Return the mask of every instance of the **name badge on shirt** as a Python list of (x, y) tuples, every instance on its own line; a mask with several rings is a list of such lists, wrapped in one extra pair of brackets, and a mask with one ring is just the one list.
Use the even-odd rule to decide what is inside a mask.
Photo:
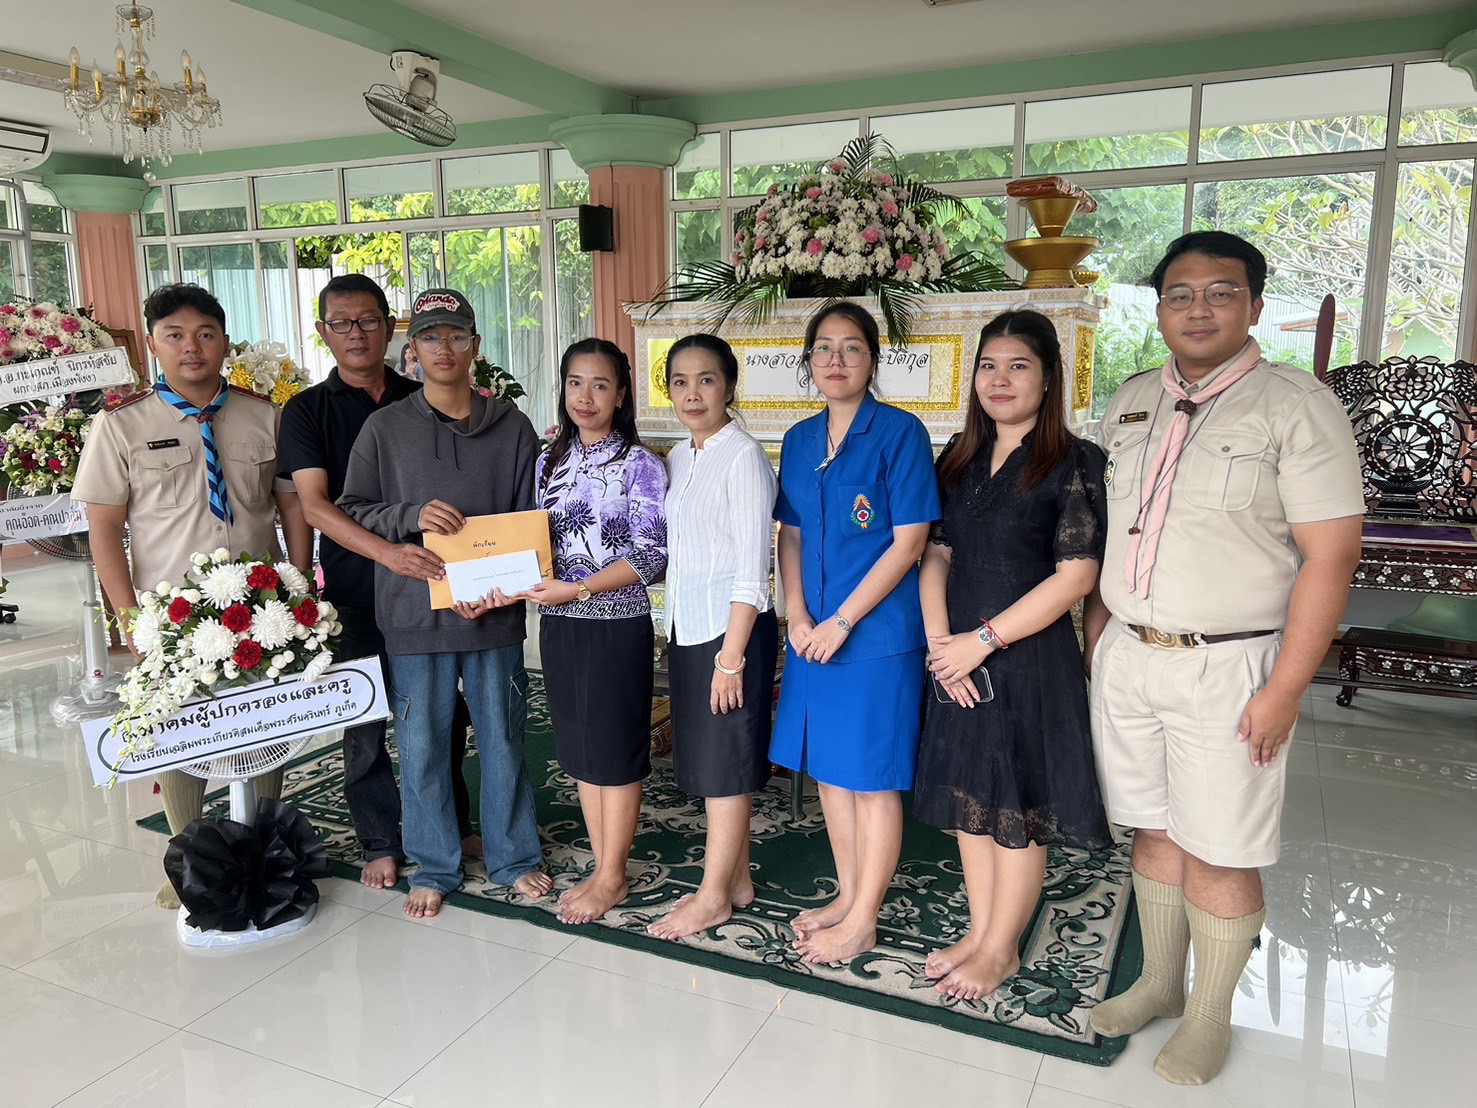
[(181, 441), (177, 438), (167, 438), (169, 439), (151, 440), (147, 442), (147, 449), (152, 450), (174, 447), (178, 447)]
[(1140, 423), (1146, 421), (1149, 415), (1149, 411), (1140, 411), (1122, 414), (1119, 419), (1119, 424), (1131, 424)]

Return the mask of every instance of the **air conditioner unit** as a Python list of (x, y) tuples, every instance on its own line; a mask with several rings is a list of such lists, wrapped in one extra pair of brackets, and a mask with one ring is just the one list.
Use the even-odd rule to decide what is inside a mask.
[(0, 176), (35, 169), (47, 159), (50, 145), (50, 132), (46, 127), (0, 118)]

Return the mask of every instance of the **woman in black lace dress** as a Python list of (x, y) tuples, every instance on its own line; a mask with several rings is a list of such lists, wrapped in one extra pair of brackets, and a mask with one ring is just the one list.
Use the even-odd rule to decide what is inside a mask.
[(973, 377), (974, 398), (965, 425), (938, 461), (943, 516), (923, 557), (920, 588), (933, 679), (915, 784), (915, 815), (931, 825), (957, 831), (970, 911), (970, 930), (962, 941), (929, 957), (926, 970), (942, 992), (967, 1001), (986, 996), (1019, 970), (1018, 944), (1042, 891), (1047, 843), (1097, 849), (1110, 841), (1093, 762), (1083, 660), (1069, 610), (1094, 587), (1099, 573), (1105, 520), (1104, 456), (1096, 446), (1070, 435), (1065, 425), (1059, 340), (1053, 323), (1035, 311), (1000, 314), (982, 330)]

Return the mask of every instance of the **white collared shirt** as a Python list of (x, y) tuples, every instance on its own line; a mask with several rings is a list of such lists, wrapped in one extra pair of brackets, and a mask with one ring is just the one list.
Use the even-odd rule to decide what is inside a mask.
[(668, 529), (665, 622), (667, 638), (681, 645), (695, 645), (715, 639), (726, 633), (732, 603), (750, 604), (761, 612), (770, 610), (771, 520), (778, 484), (762, 445), (731, 421), (708, 439), (702, 450), (694, 450), (690, 439), (673, 448), (668, 457), (669, 479), (666, 507)]

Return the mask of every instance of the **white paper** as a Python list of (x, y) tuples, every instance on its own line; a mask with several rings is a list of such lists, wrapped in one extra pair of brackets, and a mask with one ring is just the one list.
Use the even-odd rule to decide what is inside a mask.
[(474, 603), (485, 597), (496, 587), (508, 596), (536, 587), (542, 579), (537, 552), (530, 550), (445, 564), (445, 569), (453, 600)]
[(136, 376), (123, 347), (113, 347), (51, 358), (9, 363), (0, 367), (0, 405), (97, 389), (134, 382)]
[(70, 491), (0, 502), (0, 541), (16, 541), (47, 538), (88, 531), (85, 503), (72, 501)]
[(109, 732), (112, 717), (83, 722), (82, 731), (95, 783), (106, 786), (117, 772), (118, 780), (128, 780), (297, 737), (331, 731), (390, 716), (379, 658), (374, 656), (333, 664), (318, 682), (307, 683), (299, 675), (221, 691), (217, 697), (189, 702), (154, 731), (155, 747), (119, 765), (122, 738)]

